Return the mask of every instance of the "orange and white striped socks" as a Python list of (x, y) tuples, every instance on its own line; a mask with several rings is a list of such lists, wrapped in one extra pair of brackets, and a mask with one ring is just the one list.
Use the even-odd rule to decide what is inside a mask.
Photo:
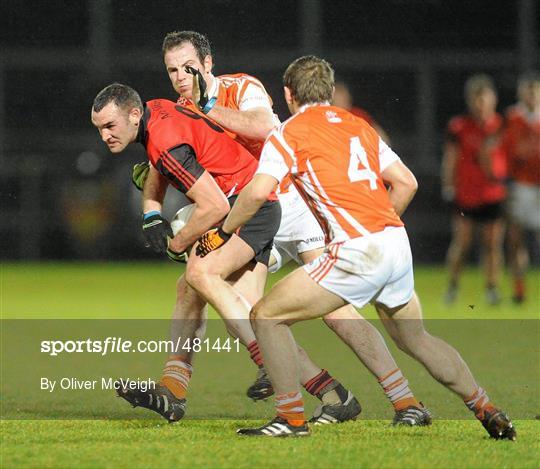
[(168, 388), (174, 396), (180, 399), (185, 398), (187, 392), (187, 388), (192, 374), (192, 365), (179, 356), (171, 356), (166, 362), (160, 384)]
[(399, 411), (411, 406), (422, 408), (421, 404), (417, 401), (409, 387), (408, 380), (405, 379), (400, 369), (396, 369), (384, 377), (378, 380), (386, 395), (389, 399), (396, 411)]
[(305, 425), (304, 405), (302, 396), (300, 392), (293, 392), (285, 394), (276, 395), (275, 400), (275, 405), (278, 416), (286, 420), (290, 425), (297, 426)]
[(483, 419), (485, 410), (493, 410), (494, 407), (489, 398), (486, 392), (482, 387), (478, 387), (476, 391), (470, 396), (463, 400), (468, 408), (475, 413), (475, 416), (481, 420)]

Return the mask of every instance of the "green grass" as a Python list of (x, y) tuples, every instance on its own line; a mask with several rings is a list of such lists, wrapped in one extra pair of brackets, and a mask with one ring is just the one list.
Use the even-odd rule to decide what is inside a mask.
[[(0, 266), (0, 318), (169, 318), (175, 298), (175, 281), (184, 268), (165, 261), (161, 263), (46, 263), (42, 264), (26, 263), (5, 263)], [(511, 292), (509, 279), (504, 278), (501, 286), (503, 301), (501, 305), (494, 307), (486, 304), (484, 298), (484, 280), (477, 268), (469, 268), (464, 272), (458, 299), (453, 306), (443, 305), (442, 300), (447, 278), (446, 271), (438, 266), (416, 266), (415, 271), (416, 289), (420, 296), (426, 318), (470, 319), (475, 318), (515, 319), (540, 317), (540, 269), (530, 272), (527, 282), (529, 300), (524, 305), (516, 306), (510, 302)], [(288, 271), (290, 267), (269, 276), (268, 288)], [(376, 317), (372, 308), (364, 308), (361, 313), (369, 317)]]
[(331, 427), (315, 428), (310, 439), (259, 440), (236, 436), (234, 432), (239, 425), (254, 423), (241, 421), (191, 421), (173, 425), (163, 424), (157, 421), (132, 420), (127, 421), (58, 421), (54, 422), (12, 421), (2, 423), (3, 445), (3, 467), (46, 467), (55, 468), (65, 466), (90, 467), (346, 467), (470, 467), (511, 468), (539, 467), (538, 422), (517, 422), (520, 440), (515, 443), (489, 440), (479, 428), (476, 421), (440, 421), (428, 428), (392, 429), (386, 421), (361, 421)]
[[(180, 271), (173, 263), (71, 264), (2, 264), (0, 275), (0, 312), (2, 319), (2, 378), (1, 467), (176, 467), (279, 467), (540, 467), (540, 421), (534, 419), (540, 412), (539, 326), (540, 272), (536, 269), (528, 278), (529, 302), (518, 307), (511, 303), (507, 278), (502, 285), (504, 300), (500, 306), (490, 307), (483, 300), (483, 279), (474, 267), (465, 272), (458, 302), (449, 308), (441, 303), (446, 276), (441, 267), (417, 267), (416, 286), (423, 303), (428, 328), (457, 347), (496, 403), (500, 403), (516, 420), (518, 442), (493, 442), (457, 399), (432, 380), (421, 366), (388, 344), (416, 394), (430, 407), (436, 418), (431, 428), (390, 428), (391, 409), (373, 378), (319, 320), (294, 326), (295, 336), (320, 366), (326, 367), (359, 397), (365, 410), (358, 422), (315, 429), (311, 438), (292, 440), (255, 440), (236, 437), (234, 429), (272, 417), (272, 402), (254, 404), (243, 397), (245, 389), (255, 374), (246, 353), (202, 353), (197, 358), (196, 372), (191, 383), (188, 419), (170, 426), (147, 410), (130, 408), (123, 400), (113, 398), (110, 391), (68, 391), (49, 394), (38, 389), (38, 376), (79, 376), (89, 379), (100, 375), (158, 377), (163, 360), (163, 354), (119, 354), (101, 358), (90, 354), (50, 357), (40, 353), (37, 341), (46, 338), (104, 337), (109, 336), (160, 338), (165, 335), (174, 298), (174, 283)], [(208, 337), (226, 337), (220, 320), (210, 321)], [(317, 402), (308, 395), (305, 408), (310, 412)], [(371, 307), (361, 312), (371, 318), (375, 317)], [(84, 321), (80, 319), (100, 319), (104, 321)], [(272, 275), (270, 283), (280, 278)]]

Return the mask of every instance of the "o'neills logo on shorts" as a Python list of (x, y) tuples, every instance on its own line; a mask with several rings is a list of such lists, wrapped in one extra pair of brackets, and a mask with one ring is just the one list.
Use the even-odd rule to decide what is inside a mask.
[(318, 237), (313, 237), (303, 240), (304, 243), (312, 243), (320, 241), (324, 241), (324, 236), (316, 236)]

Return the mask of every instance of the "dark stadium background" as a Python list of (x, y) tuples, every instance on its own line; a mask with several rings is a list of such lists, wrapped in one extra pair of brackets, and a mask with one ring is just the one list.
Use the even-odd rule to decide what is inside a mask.
[[(516, 77), (523, 71), (539, 67), (539, 32), (540, 6), (536, 0), (392, 0), (370, 1), (325, 0), (199, 0), (167, 1), (61, 0), (35, 1), (3, 0), (0, 4), (0, 139), (1, 257), (5, 259), (116, 259), (153, 258), (141, 243), (138, 206), (139, 195), (130, 185), (131, 166), (145, 157), (141, 147), (113, 157), (101, 142), (89, 119), (91, 102), (97, 91), (112, 81), (126, 82), (138, 90), (144, 99), (160, 97), (176, 99), (161, 61), (161, 40), (171, 30), (193, 29), (207, 34), (212, 41), (216, 74), (244, 71), (260, 78), (274, 99), (276, 111), (283, 120), (287, 117), (281, 93), (281, 76), (286, 65), (297, 56), (309, 53), (320, 54), (334, 64), (337, 74), (351, 85), (356, 103), (371, 112), (391, 136), (392, 146), (415, 172), (420, 182), (420, 191), (405, 217), (416, 257), (421, 262), (442, 262), (449, 239), (449, 209), (441, 202), (438, 176), (445, 123), (454, 114), (463, 111), (462, 87), (467, 76), (481, 71), (493, 75), (499, 90), (499, 111), (514, 102)], [(177, 199), (169, 200), (167, 213), (174, 212)]]

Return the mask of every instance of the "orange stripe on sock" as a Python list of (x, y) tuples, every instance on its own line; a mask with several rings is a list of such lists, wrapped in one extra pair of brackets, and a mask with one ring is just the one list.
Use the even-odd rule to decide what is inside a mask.
[(399, 371), (399, 369), (395, 369), (383, 377), (378, 379), (379, 384), (380, 383), (384, 381), (394, 374), (395, 373)]
[(394, 410), (399, 411), (405, 409), (408, 407), (413, 406), (418, 408), (422, 408), (421, 407), (420, 403), (416, 400), (417, 399), (413, 397), (411, 398), (406, 398), (393, 402)]

